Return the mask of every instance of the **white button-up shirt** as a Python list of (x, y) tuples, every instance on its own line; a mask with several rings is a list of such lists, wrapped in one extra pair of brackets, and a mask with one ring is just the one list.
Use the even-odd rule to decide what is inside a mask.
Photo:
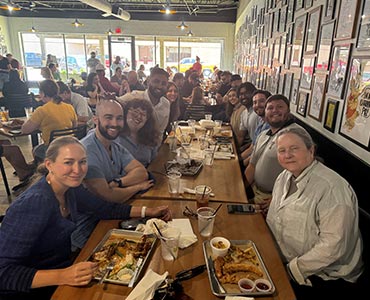
[[(361, 257), (362, 247), (362, 242), (358, 224), (359, 219), (357, 198), (353, 190), (347, 181), (336, 173), (319, 162), (315, 161), (294, 180), (292, 173), (286, 170), (281, 173), (275, 182), (272, 201), (267, 216), (267, 223), (272, 231), (291, 272), (298, 284), (312, 285), (307, 277), (313, 275), (318, 276), (325, 280), (341, 278), (354, 283), (362, 272), (362, 261)], [(297, 189), (294, 193), (287, 197), (292, 179), (296, 182)]]

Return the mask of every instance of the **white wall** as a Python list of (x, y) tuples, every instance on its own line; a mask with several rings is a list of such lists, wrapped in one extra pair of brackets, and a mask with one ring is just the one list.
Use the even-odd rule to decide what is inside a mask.
[[(32, 25), (41, 33), (78, 33), (105, 34), (110, 27), (113, 31), (115, 27), (121, 27), (123, 35), (138, 36), (169, 36), (176, 37), (185, 35), (176, 27), (180, 22), (137, 21), (134, 20), (126, 22), (121, 20), (103, 20), (79, 19), (80, 22), (84, 23), (83, 27), (76, 28), (70, 24), (75, 20), (73, 19), (38, 18), (38, 19), (32, 18), (0, 17), (0, 23), (3, 18), (8, 23), (9, 39), (8, 49), (16, 58), (21, 56), (19, 32), (29, 32)], [(230, 23), (187, 22), (191, 27), (194, 37), (200, 38), (201, 37), (219, 38), (225, 40), (224, 48), (224, 52), (221, 57), (221, 68), (226, 70), (232, 70), (233, 52), (235, 25)]]

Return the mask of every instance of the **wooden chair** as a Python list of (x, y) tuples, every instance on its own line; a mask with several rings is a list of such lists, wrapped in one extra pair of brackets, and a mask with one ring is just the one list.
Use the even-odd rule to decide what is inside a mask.
[(52, 142), (55, 138), (63, 136), (74, 136), (78, 139), (81, 139), (86, 136), (87, 130), (87, 126), (88, 125), (84, 124), (76, 127), (58, 130), (55, 130), (51, 131), (50, 138), (50, 142)]

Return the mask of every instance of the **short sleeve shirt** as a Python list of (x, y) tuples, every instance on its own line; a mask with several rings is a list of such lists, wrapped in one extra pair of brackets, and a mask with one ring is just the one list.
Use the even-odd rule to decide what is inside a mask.
[(132, 156), (128, 150), (114, 141), (112, 141), (111, 148), (112, 156), (112, 160), (109, 155), (109, 154), (100, 141), (96, 138), (95, 130), (91, 130), (86, 137), (81, 140), (81, 142), (85, 147), (87, 151), (88, 169), (85, 179), (104, 178), (109, 182), (118, 177), (122, 177), (126, 175), (125, 169), (130, 162), (134, 160), (133, 156)]

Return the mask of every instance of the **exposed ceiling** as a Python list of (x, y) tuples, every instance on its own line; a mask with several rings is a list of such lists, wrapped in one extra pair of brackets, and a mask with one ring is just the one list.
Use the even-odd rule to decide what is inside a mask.
[[(1, 1), (0, 2), (4, 8), (9, 1), (17, 7), (22, 9), (10, 12), (5, 9), (0, 9), (0, 15), (22, 17), (31, 17), (38, 18), (42, 17), (63, 18), (85, 18), (96, 19), (104, 18), (104, 12), (85, 3), (101, 3), (104, 7), (111, 6), (113, 14), (119, 15), (118, 10), (128, 12), (131, 16), (131, 20), (182, 21), (227, 22), (235, 23), (237, 10), (239, 4), (239, 0), (127, 0), (83, 0), (79, 1), (75, 0), (50, 0), (28, 1), (21, 0)], [(165, 9), (166, 5), (170, 5), (171, 10), (175, 10), (176, 13), (168, 15), (158, 12)], [(115, 18), (112, 15), (108, 18)]]

